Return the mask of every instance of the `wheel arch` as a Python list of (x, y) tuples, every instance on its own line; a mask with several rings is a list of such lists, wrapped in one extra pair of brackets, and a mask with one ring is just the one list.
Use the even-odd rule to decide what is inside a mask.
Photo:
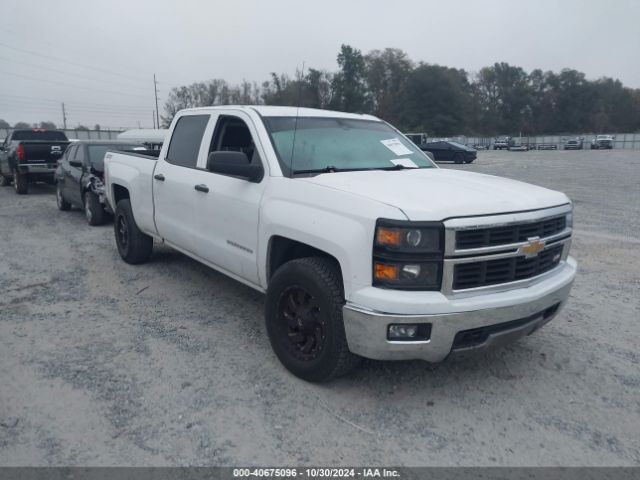
[(327, 258), (335, 263), (344, 283), (344, 278), (341, 265), (337, 257), (326, 251), (306, 243), (279, 235), (273, 235), (269, 240), (267, 252), (267, 265), (266, 274), (268, 283), (278, 268), (287, 262), (298, 258), (315, 257)]
[(130, 194), (129, 189), (119, 184), (115, 183), (112, 186), (114, 204), (113, 207), (114, 210), (120, 200), (126, 199), (130, 199)]

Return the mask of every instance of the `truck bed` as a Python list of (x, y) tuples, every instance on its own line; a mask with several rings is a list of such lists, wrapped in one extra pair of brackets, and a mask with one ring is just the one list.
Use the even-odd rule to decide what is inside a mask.
[[(136, 222), (139, 228), (149, 235), (157, 236), (154, 219), (153, 190), (153, 176), (159, 152), (150, 154), (151, 150), (144, 153), (136, 153), (116, 151), (108, 151), (105, 155), (105, 173), (108, 177), (107, 186), (116, 183), (126, 184), (132, 186), (130, 199), (133, 211), (136, 212)], [(110, 207), (115, 211), (118, 198), (118, 192), (114, 192), (110, 187), (105, 192)]]

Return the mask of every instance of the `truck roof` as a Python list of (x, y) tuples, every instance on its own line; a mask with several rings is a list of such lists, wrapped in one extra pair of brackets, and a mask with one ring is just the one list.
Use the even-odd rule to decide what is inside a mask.
[(214, 111), (222, 109), (227, 109), (241, 110), (246, 112), (255, 111), (261, 116), (270, 117), (274, 117), (278, 116), (285, 117), (293, 117), (297, 116), (304, 117), (321, 117), (340, 118), (363, 119), (380, 121), (377, 117), (371, 115), (350, 113), (320, 109), (302, 107), (298, 108), (294, 106), (268, 106), (246, 105), (226, 105), (222, 106), (216, 106), (192, 108), (181, 111)]

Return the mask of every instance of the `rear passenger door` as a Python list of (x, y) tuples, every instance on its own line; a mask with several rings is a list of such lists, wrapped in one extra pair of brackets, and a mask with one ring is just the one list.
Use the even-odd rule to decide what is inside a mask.
[(202, 182), (203, 171), (197, 169), (198, 160), (203, 142), (203, 135), (210, 118), (210, 114), (186, 114), (179, 118), (172, 132), (168, 149), (164, 158), (160, 158), (154, 171), (153, 184), (153, 192), (156, 228), (165, 241), (172, 246), (193, 254), (195, 249), (196, 207), (196, 199), (199, 192), (194, 188)]

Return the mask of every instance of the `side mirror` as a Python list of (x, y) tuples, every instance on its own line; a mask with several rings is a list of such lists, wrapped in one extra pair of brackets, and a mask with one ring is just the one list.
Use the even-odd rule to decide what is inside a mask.
[(243, 178), (253, 183), (259, 183), (262, 179), (264, 175), (264, 170), (261, 164), (251, 164), (247, 156), (244, 152), (226, 151), (216, 151), (210, 153), (207, 160), (207, 170), (217, 173)]
[(69, 161), (69, 163), (72, 167), (81, 168), (82, 166), (82, 162), (74, 160)]

